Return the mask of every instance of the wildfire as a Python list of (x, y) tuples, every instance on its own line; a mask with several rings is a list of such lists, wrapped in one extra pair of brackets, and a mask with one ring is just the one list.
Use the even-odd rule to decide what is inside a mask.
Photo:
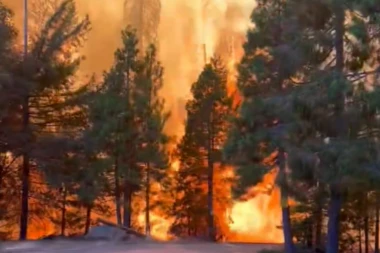
[(269, 173), (264, 177), (263, 182), (257, 186), (252, 188), (248, 191), (246, 200), (235, 201), (230, 212), (231, 222), (229, 226), (230, 228), (231, 234), (229, 238), (231, 241), (244, 242), (258, 242), (267, 243), (265, 242), (279, 243), (283, 242), (283, 237), (282, 230), (277, 227), (281, 225), (280, 193), (279, 189), (273, 186), (276, 174), (274, 173)]
[[(161, 0), (162, 6), (160, 24), (158, 33), (160, 58), (165, 69), (165, 85), (162, 91), (172, 115), (166, 130), (170, 134), (180, 136), (184, 134), (183, 123), (186, 116), (184, 109), (185, 104), (190, 95), (190, 85), (194, 82), (208, 58), (216, 54), (226, 60), (226, 64), (230, 74), (228, 89), (231, 95), (236, 89), (236, 65), (243, 53), (242, 45), (244, 41), (246, 31), (250, 26), (249, 17), (255, 4), (254, 0), (191, 0)], [(283, 242), (282, 231), (276, 227), (281, 225), (281, 211), (278, 188), (273, 187), (275, 174), (268, 174), (260, 185), (252, 188), (247, 193), (246, 200), (234, 200), (229, 196), (229, 207), (221, 207), (220, 214), (226, 217), (227, 231), (227, 239), (232, 241), (259, 242)], [(96, 1), (92, 0), (77, 0), (79, 10), (81, 14), (89, 13), (93, 29), (90, 34), (84, 50), (87, 60), (83, 62), (81, 71), (88, 74), (95, 72), (100, 73), (111, 65), (114, 51), (119, 44), (120, 38), (120, 30), (123, 26), (123, 0)], [(152, 212), (151, 217), (152, 227), (151, 232), (153, 237), (163, 240), (171, 239), (168, 232), (172, 223), (172, 219), (167, 219), (162, 215)], [(4, 2), (16, 10), (16, 23), (21, 24), (21, 7), (16, 4), (22, 1), (8, 0)], [(140, 227), (145, 227), (145, 214), (141, 211), (137, 216), (137, 222)], [(171, 172), (175, 173), (179, 168), (179, 161), (173, 161)], [(217, 186), (225, 187), (224, 192), (230, 192), (230, 184)], [(233, 169), (229, 169), (227, 175), (233, 177)], [(271, 186), (269, 191), (263, 192), (267, 185)]]
[[(171, 225), (173, 221), (170, 219), (166, 219), (161, 216), (157, 215), (152, 212), (150, 214), (151, 229), (150, 233), (151, 232), (150, 236), (155, 239), (158, 240), (163, 241), (167, 241), (173, 239), (173, 237), (169, 232)], [(141, 227), (145, 226), (145, 214), (140, 214), (138, 217), (138, 223)]]

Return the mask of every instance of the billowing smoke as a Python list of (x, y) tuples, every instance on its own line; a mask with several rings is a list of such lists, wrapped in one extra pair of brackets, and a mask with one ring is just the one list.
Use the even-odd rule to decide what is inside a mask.
[(205, 62), (208, 58), (217, 54), (225, 58), (227, 63), (232, 63), (231, 68), (231, 74), (233, 74), (233, 64), (242, 56), (242, 45), (246, 31), (250, 24), (250, 15), (256, 3), (252, 0), (162, 0), (162, 9), (161, 20), (159, 30), (160, 52), (161, 59), (165, 68), (165, 86), (163, 91), (169, 107), (172, 111), (172, 117), (168, 125), (168, 132), (181, 136), (183, 133), (183, 122), (185, 118), (184, 104), (190, 95), (190, 85), (195, 81)]
[[(250, 23), (249, 16), (256, 3), (252, 0), (161, 0), (161, 9), (160, 22), (157, 30), (160, 58), (165, 68), (165, 86), (162, 92), (166, 99), (168, 108), (173, 112), (167, 127), (167, 131), (178, 136), (183, 135), (183, 122), (185, 118), (184, 104), (190, 95), (190, 86), (195, 81), (205, 62), (205, 57), (210, 57), (217, 54), (226, 58), (232, 70), (234, 64), (242, 54), (242, 45), (246, 31)], [(120, 32), (130, 18), (130, 13), (124, 9), (127, 5), (131, 6), (132, 2), (143, 2), (143, 0), (76, 0), (79, 14), (83, 16), (89, 14), (92, 24), (92, 29), (88, 36), (88, 40), (82, 52), (86, 58), (81, 67), (81, 72), (88, 75), (95, 73), (99, 75), (111, 65), (113, 60), (113, 53), (120, 44)], [(4, 2), (16, 12), (16, 23), (21, 29), (22, 19), (22, 0), (5, 0)], [(30, 12), (36, 11), (37, 6), (42, 6), (50, 2), (55, 4), (61, 0), (29, 0), (30, 6)], [(45, 11), (45, 18), (50, 13)]]

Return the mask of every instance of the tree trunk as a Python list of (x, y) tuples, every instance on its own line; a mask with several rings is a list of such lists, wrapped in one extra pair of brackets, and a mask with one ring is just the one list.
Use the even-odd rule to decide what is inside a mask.
[(150, 164), (148, 161), (147, 166), (146, 183), (146, 202), (145, 219), (145, 225), (146, 235), (149, 236), (150, 234), (150, 173), (151, 167), (150, 169)]
[(126, 227), (130, 228), (131, 226), (131, 213), (132, 209), (131, 208), (132, 194), (133, 194), (131, 186), (133, 186), (129, 183), (128, 179), (125, 179), (124, 186), (124, 200), (123, 225)]
[(207, 197), (208, 205), (208, 234), (211, 241), (215, 241), (214, 221), (213, 206), (213, 171), (214, 171), (213, 167), (214, 167), (212, 162), (209, 162), (208, 171), (208, 193)]
[(91, 222), (91, 215), (92, 209), (91, 205), (88, 205), (86, 209), (87, 209), (86, 212), (86, 216), (85, 231), (85, 235), (88, 234), (90, 228)]
[[(4, 166), (0, 165), (0, 194), (1, 192), (2, 187), (3, 183), (3, 180), (5, 172), (5, 170)], [(0, 201), (1, 199), (1, 194), (0, 196)]]
[(65, 187), (63, 185), (62, 192), (62, 199), (61, 216), (61, 236), (63, 236), (65, 235), (66, 221), (66, 205), (67, 191)]
[(313, 244), (313, 234), (314, 228), (313, 224), (314, 225), (312, 221), (311, 221), (306, 225), (305, 238), (305, 242), (304, 242), (305, 244), (308, 249), (312, 249), (314, 245)]
[(207, 194), (208, 214), (208, 234), (209, 238), (212, 242), (216, 240), (216, 234), (214, 222), (213, 198), (214, 169), (213, 152), (214, 149), (213, 118), (213, 112), (214, 108), (212, 108), (210, 113), (208, 125), (208, 132), (207, 155), (207, 159), (208, 171), (207, 182), (208, 190)]
[[(334, 42), (334, 46), (336, 53), (336, 71), (341, 75), (344, 69), (344, 39), (345, 25), (344, 27), (345, 19), (344, 6), (340, 3), (336, 2), (333, 7), (334, 9), (335, 18), (334, 23), (335, 35)], [(343, 101), (337, 101), (341, 103)], [(343, 98), (340, 99), (343, 100)]]
[[(331, 192), (331, 196), (329, 205), (328, 216), (328, 227), (327, 238), (326, 253), (338, 253), (339, 249), (339, 219), (340, 211), (342, 204), (342, 198), (341, 193), (336, 190), (334, 185), (330, 187)], [(345, 16), (344, 7), (339, 1), (333, 2), (333, 11), (335, 15), (334, 24), (335, 33), (334, 44), (336, 59), (335, 63), (336, 63), (335, 69), (337, 74), (337, 81), (341, 81), (344, 69), (344, 44)], [(345, 103), (345, 99), (343, 91), (341, 92), (336, 100), (336, 116), (339, 121), (343, 121), (343, 114)], [(344, 124), (340, 124), (340, 126), (337, 130), (338, 134), (345, 134), (345, 130), (341, 129)]]
[(22, 189), (21, 204), (20, 227), (20, 237), (19, 235), (20, 240), (26, 240), (27, 238), (28, 219), (29, 209), (29, 184), (30, 174), (29, 153), (27, 147), (29, 143), (29, 134), (28, 132), (30, 116), (29, 113), (29, 97), (26, 97), (23, 106), (23, 123), (24, 131), (27, 137), (26, 142), (24, 146), (23, 160), (22, 173)]
[(377, 192), (376, 194), (376, 199), (375, 222), (375, 247), (374, 252), (376, 253), (380, 253), (379, 246), (379, 224), (380, 208), (379, 197)]
[(280, 184), (281, 199), (282, 217), (282, 223), (284, 239), (284, 243), (285, 253), (295, 253), (294, 246), (292, 232), (290, 216), (290, 210), (288, 202), (287, 184), (286, 171), (285, 151), (281, 148), (280, 147), (278, 154), (278, 162), (280, 177), (282, 178), (282, 182)]
[(294, 253), (294, 248), (292, 235), (291, 228), (290, 214), (290, 210), (289, 206), (282, 208), (282, 217), (283, 227), (284, 241), (285, 253)]
[(364, 234), (365, 246), (364, 244), (365, 249), (365, 253), (369, 253), (369, 221), (368, 210), (366, 210), (366, 213), (364, 219)]
[(192, 235), (191, 232), (191, 221), (190, 214), (188, 211), (186, 217), (187, 215), (187, 232), (189, 233), (187, 233), (189, 237)]
[[(135, 143), (133, 137), (132, 137), (124, 143), (128, 146), (127, 156), (128, 166), (124, 180), (124, 187), (123, 192), (124, 190), (123, 217), (123, 226), (131, 229), (131, 212), (132, 202), (131, 204), (132, 198), (132, 184), (130, 181), (130, 175), (134, 164), (132, 160), (135, 154), (134, 149), (135, 148), (134, 143)], [(131, 73), (132, 69), (130, 59), (131, 58), (127, 57), (126, 65), (125, 84), (125, 89), (127, 102), (128, 106), (127, 110), (130, 110), (132, 108), (130, 94), (131, 96), (131, 90), (130, 81)], [(134, 116), (129, 115), (126, 119), (126, 123), (127, 131), (133, 127)], [(131, 110), (132, 114), (134, 112)]]
[(324, 186), (321, 182), (317, 181), (316, 183), (317, 191), (316, 200), (316, 204), (313, 223), (314, 223), (314, 239), (313, 246), (314, 250), (320, 250), (323, 248), (322, 241), (322, 237), (323, 217), (323, 203), (324, 195), (323, 197), (324, 191)]
[(328, 216), (328, 229), (327, 238), (326, 253), (338, 253), (339, 251), (339, 219), (340, 211), (342, 203), (342, 196), (337, 192), (333, 190), (331, 190), (331, 196), (329, 205)]
[(120, 191), (119, 172), (119, 167), (118, 158), (118, 154), (115, 155), (114, 168), (114, 173), (115, 191), (115, 198), (116, 212), (117, 224), (120, 225), (122, 224), (121, 213), (121, 202), (120, 195), (121, 191)]
[(359, 240), (359, 253), (362, 253), (362, 234), (361, 223), (360, 221), (358, 233), (359, 235), (358, 234)]
[(316, 213), (315, 216), (315, 243), (314, 245), (315, 249), (321, 249), (322, 247), (322, 232), (323, 218), (323, 214), (322, 205), (319, 203), (317, 207)]

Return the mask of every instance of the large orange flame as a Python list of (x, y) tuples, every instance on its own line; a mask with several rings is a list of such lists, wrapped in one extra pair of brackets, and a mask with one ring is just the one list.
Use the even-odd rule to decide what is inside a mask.
[(278, 228), (281, 224), (280, 190), (276, 187), (274, 187), (275, 173), (268, 173), (259, 185), (250, 189), (247, 194), (247, 199), (234, 202), (230, 212), (231, 219), (232, 221), (230, 225), (231, 233), (230, 240), (240, 242), (246, 242), (279, 243), (283, 242), (283, 237), (282, 230)]

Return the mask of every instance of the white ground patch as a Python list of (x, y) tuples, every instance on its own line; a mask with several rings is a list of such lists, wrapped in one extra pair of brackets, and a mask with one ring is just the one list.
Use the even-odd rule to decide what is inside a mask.
[(24, 243), (20, 242), (14, 243), (5, 243), (0, 250), (1, 253), (78, 253), (207, 253), (256, 253), (265, 248), (278, 248), (282, 246), (278, 245), (241, 244), (224, 244), (202, 243), (156, 243), (148, 241), (136, 243), (101, 241), (42, 241), (40, 242)]
[(3, 251), (8, 252), (17, 251), (30, 249), (35, 247), (39, 245), (35, 242), (22, 242), (24, 243), (19, 243), (12, 245), (5, 246), (2, 248), (0, 248), (1, 251), (0, 252)]

